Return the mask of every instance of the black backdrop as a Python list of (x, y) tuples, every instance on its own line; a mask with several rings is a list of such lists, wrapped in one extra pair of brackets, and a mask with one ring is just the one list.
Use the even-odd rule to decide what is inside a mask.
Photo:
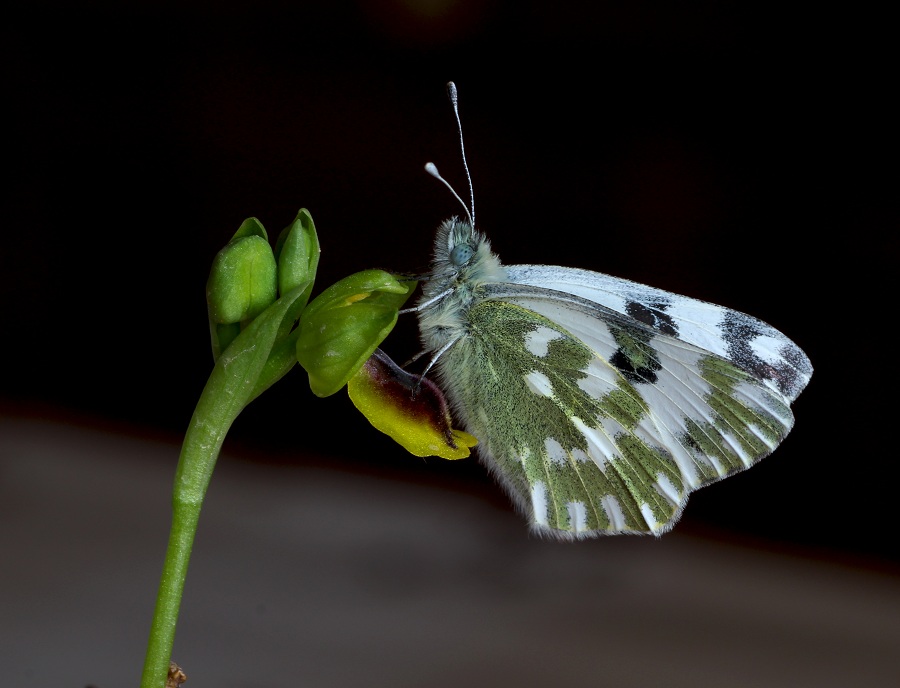
[[(885, 277), (896, 261), (897, 193), (877, 161), (896, 159), (885, 125), (896, 118), (879, 99), (888, 86), (877, 71), (890, 62), (872, 21), (787, 14), (729, 3), (522, 3), (499, 0), (417, 3), (394, 0), (317, 3), (261, 1), (241, 10), (197, 0), (185, 2), (35, 2), (11, 12), (4, 24), (6, 204), (0, 245), (4, 367), (0, 387), (3, 413), (50, 416), (172, 436), (183, 431), (210, 367), (203, 291), (210, 259), (246, 216), (256, 215), (274, 235), (303, 207), (311, 209), (323, 248), (318, 288), (367, 266), (408, 272), (426, 267), (435, 226), (460, 210), (447, 191), (421, 170), (432, 159), (462, 194), (466, 188), (444, 82), (457, 81), (479, 222), (504, 261), (571, 265), (607, 272), (750, 312), (784, 331), (809, 353), (817, 372), (796, 405), (797, 427), (774, 456), (753, 470), (694, 496), (684, 523), (852, 555), (899, 556), (893, 537), (897, 483), (890, 319), (897, 289)], [(298, 370), (242, 415), (230, 440), (249, 458), (283, 461), (321, 460), (349, 470), (382, 471), (403, 480), (435, 480), (503, 501), (478, 466), (416, 460), (370, 429), (341, 393), (324, 401), (313, 398)], [(415, 324), (405, 321), (385, 344), (399, 361), (416, 350)]]

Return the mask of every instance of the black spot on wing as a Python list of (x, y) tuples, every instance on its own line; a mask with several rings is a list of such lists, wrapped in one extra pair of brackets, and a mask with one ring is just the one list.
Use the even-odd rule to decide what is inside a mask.
[(610, 363), (623, 375), (627, 381), (633, 384), (644, 383), (654, 384), (657, 380), (656, 372), (661, 367), (658, 361), (651, 361), (649, 365), (637, 365), (622, 349), (618, 349), (610, 359)]
[(722, 334), (727, 346), (728, 354), (734, 364), (759, 379), (773, 381), (781, 393), (789, 397), (794, 397), (804, 385), (800, 372), (809, 368), (808, 361), (802, 351), (789, 341), (779, 351), (779, 360), (773, 363), (764, 360), (757, 355), (750, 345), (755, 338), (763, 334), (756, 320), (737, 312), (727, 312), (721, 325)]
[(655, 384), (658, 380), (656, 373), (661, 367), (657, 352), (649, 343), (651, 335), (644, 329), (626, 326), (610, 328), (618, 347), (608, 361), (632, 384)]
[(625, 306), (625, 312), (631, 317), (665, 334), (678, 337), (678, 328), (673, 318), (664, 311), (671, 305), (664, 301), (651, 302), (646, 304), (634, 301), (628, 301)]

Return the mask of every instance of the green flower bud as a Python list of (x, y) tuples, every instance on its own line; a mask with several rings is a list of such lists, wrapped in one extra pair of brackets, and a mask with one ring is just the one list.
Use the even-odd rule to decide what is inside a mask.
[(312, 290), (320, 255), (320, 248), (314, 223), (309, 212), (305, 209), (301, 209), (292, 223), (281, 232), (276, 243), (275, 252), (278, 268), (278, 287), (279, 295), (284, 295), (297, 286), (308, 282), (308, 286), (298, 300), (299, 311), (306, 305)]
[(415, 282), (400, 282), (388, 273), (380, 270), (370, 270), (351, 275), (328, 288), (307, 306), (300, 319), (300, 333), (297, 340), (297, 359), (307, 372), (312, 391), (321, 398), (339, 391), (362, 366), (395, 325), (399, 309), (415, 288)]
[(248, 324), (276, 300), (277, 292), (277, 265), (264, 228), (255, 217), (244, 221), (232, 239), (214, 258), (207, 284), (207, 301), (214, 353), (216, 357), (225, 349), (236, 334), (235, 324)]

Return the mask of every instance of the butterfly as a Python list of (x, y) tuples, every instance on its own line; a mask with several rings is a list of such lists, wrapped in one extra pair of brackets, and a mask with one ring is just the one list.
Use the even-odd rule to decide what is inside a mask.
[[(585, 269), (540, 265), (504, 266), (474, 223), (474, 199), (464, 217), (446, 220), (437, 231), (432, 265), (416, 308), (422, 343), (457, 419), (479, 440), (478, 455), (537, 533), (566, 539), (625, 533), (663, 534), (675, 525), (692, 491), (753, 465), (776, 448), (794, 424), (790, 406), (809, 381), (813, 369), (806, 354), (782, 333), (758, 319), (731, 309)], [(470, 193), (455, 85), (447, 84), (456, 117)], [(448, 185), (429, 162), (428, 171)]]

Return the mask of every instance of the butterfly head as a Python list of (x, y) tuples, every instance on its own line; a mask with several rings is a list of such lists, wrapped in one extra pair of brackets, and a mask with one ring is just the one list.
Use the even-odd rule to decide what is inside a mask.
[(483, 237), (478, 236), (471, 223), (455, 217), (443, 223), (438, 233), (436, 251), (440, 252), (443, 243), (446, 251), (446, 260), (452, 268), (461, 269), (470, 263), (476, 254), (480, 242), (484, 241)]
[(445, 221), (439, 228), (435, 243), (434, 265), (436, 278), (445, 277), (462, 281), (476, 280), (483, 274), (485, 269), (500, 269), (499, 258), (491, 251), (490, 243), (481, 232), (473, 228), (469, 221), (454, 217)]

